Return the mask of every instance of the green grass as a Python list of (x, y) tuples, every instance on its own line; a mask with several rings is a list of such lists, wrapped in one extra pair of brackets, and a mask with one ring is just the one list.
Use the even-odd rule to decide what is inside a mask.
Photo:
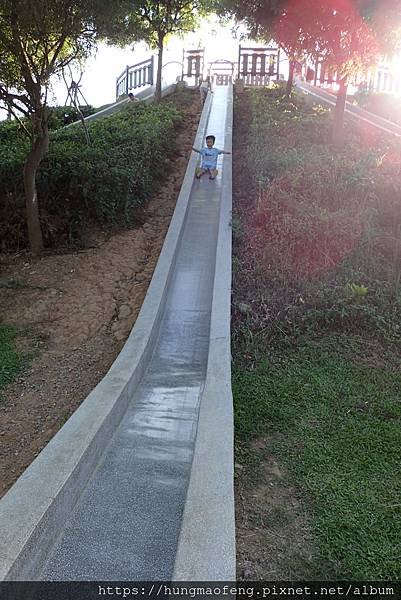
[(0, 279), (0, 288), (9, 289), (37, 289), (44, 290), (48, 288), (42, 286), (34, 286), (27, 283), (25, 279), (20, 277), (19, 277), (8, 279), (9, 278)]
[(273, 434), (272, 453), (286, 467), (293, 480), (307, 495), (311, 512), (316, 549), (315, 577), (339, 579), (399, 579), (401, 575), (401, 492), (400, 457), (401, 439), (401, 373), (390, 368), (362, 365), (352, 360), (354, 353), (353, 341), (334, 337), (315, 343), (311, 342), (271, 364), (261, 363), (253, 372), (234, 368), (233, 379), (237, 444), (240, 461), (246, 459), (250, 440), (266, 433)]
[(15, 343), (15, 339), (18, 334), (16, 330), (12, 327), (0, 324), (0, 399), (1, 397), (1, 391), (7, 384), (11, 383), (24, 367), (26, 363), (26, 358), (16, 350)]

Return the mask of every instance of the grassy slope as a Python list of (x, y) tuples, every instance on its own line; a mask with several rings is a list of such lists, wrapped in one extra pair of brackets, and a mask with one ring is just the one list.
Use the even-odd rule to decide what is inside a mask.
[(11, 327), (0, 324), (0, 394), (2, 389), (15, 378), (24, 366), (24, 358), (16, 351), (15, 344), (16, 331)]
[(275, 365), (260, 363), (255, 371), (235, 370), (233, 383), (237, 429), (238, 449), (250, 439), (267, 431), (275, 436), (271, 450), (282, 462), (310, 499), (317, 545), (314, 572), (319, 577), (359, 579), (371, 578), (382, 579), (400, 578), (401, 574), (399, 556), (401, 490), (395, 485), (399, 478), (399, 456), (401, 444), (400, 420), (401, 416), (401, 373), (391, 373), (386, 369), (355, 364), (339, 348), (338, 340), (328, 338), (317, 344), (305, 344)]
[[(235, 404), (237, 460), (255, 470), (255, 455), (250, 441), (266, 434), (272, 435), (272, 452), (302, 491), (311, 517), (315, 551), (311, 568), (303, 577), (362, 579), (401, 578), (401, 482), (399, 465), (401, 442), (401, 364), (396, 324), (399, 317), (399, 297), (394, 292), (393, 270), (384, 270), (385, 258), (378, 247), (372, 249), (369, 264), (362, 246), (367, 240), (362, 234), (343, 258), (338, 258), (338, 249), (334, 247), (330, 269), (322, 269), (313, 246), (309, 254), (301, 253), (313, 237), (314, 231), (321, 232), (319, 207), (324, 203), (330, 214), (325, 223), (337, 235), (336, 201), (345, 211), (349, 207), (349, 223), (355, 217), (353, 201), (341, 204), (339, 189), (346, 186), (338, 173), (335, 180), (336, 198), (325, 199), (331, 191), (325, 183), (319, 196), (319, 178), (330, 169), (319, 160), (332, 160), (325, 138), (325, 115), (313, 114), (307, 107), (283, 102), (272, 93), (269, 106), (258, 93), (251, 102), (253, 111), (252, 140), (246, 150), (251, 179), (247, 187), (258, 197), (240, 201), (236, 209), (233, 338), (235, 357), (233, 384)], [(354, 185), (345, 190), (344, 199), (359, 197), (362, 183), (380, 176), (362, 154), (352, 164), (352, 153), (348, 147), (343, 153)], [(295, 202), (302, 202), (302, 219), (311, 202), (318, 208), (309, 223), (297, 217)], [(316, 131), (317, 118), (322, 139), (314, 149), (308, 139)], [(314, 178), (309, 178), (303, 155), (308, 163), (318, 163)], [(351, 298), (344, 290), (357, 279), (359, 285), (366, 284), (368, 291), (351, 287)], [(292, 199), (294, 203), (283, 220), (280, 214)], [(307, 259), (311, 265), (301, 278), (297, 275), (305, 266)], [(370, 145), (365, 154), (372, 156), (378, 150)], [(384, 226), (380, 214), (374, 227)], [(290, 244), (298, 236), (298, 251)], [(366, 205), (367, 187), (360, 197)], [(291, 187), (294, 181), (302, 181), (303, 189), (299, 186)], [(277, 228), (270, 227), (275, 218)], [(313, 195), (307, 188), (313, 185)], [(275, 234), (274, 244), (268, 244)]]

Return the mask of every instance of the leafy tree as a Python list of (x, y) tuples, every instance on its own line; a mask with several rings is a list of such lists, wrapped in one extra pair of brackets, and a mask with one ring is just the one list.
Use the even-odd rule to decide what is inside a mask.
[(366, 4), (359, 1), (343, 0), (328, 0), (317, 6), (311, 16), (309, 28), (309, 35), (314, 41), (316, 54), (322, 58), (332, 71), (337, 73), (339, 85), (334, 116), (332, 139), (335, 145), (341, 145), (343, 141), (343, 133), (344, 113), (348, 83), (355, 76), (366, 71), (369, 67), (377, 61), (380, 53), (380, 46), (374, 32), (368, 25), (364, 17), (364, 8)]
[(291, 92), (293, 83), (295, 63), (302, 61), (316, 50), (316, 45), (315, 38), (311, 30), (310, 5), (310, 0), (298, 0), (298, 2), (294, 2), (288, 6), (284, 6), (275, 17), (272, 24), (272, 36), (286, 53), (289, 60), (289, 74), (287, 82), (286, 93), (287, 97)]
[(0, 0), (0, 100), (16, 118), (24, 117), (21, 124), (30, 139), (30, 149), (24, 165), (24, 183), (26, 202), (27, 225), (31, 251), (36, 254), (40, 253), (43, 245), (36, 186), (36, 173), (41, 161), (48, 149), (49, 142), (48, 123), (50, 112), (47, 105), (51, 77), (60, 73), (65, 66), (75, 60), (81, 60), (89, 54), (95, 44), (98, 31), (95, 17), (100, 14), (104, 22), (112, 18), (110, 3), (105, 0), (90, 0), (83, 2), (79, 0)]
[(220, 0), (220, 14), (232, 16), (247, 27), (250, 37), (268, 43), (272, 38), (284, 50), (289, 60), (289, 75), (286, 88), (286, 95), (290, 94), (293, 82), (295, 64), (305, 59), (313, 50), (313, 42), (311, 38), (309, 29), (310, 21), (310, 0), (298, 0), (291, 2), (287, 0), (252, 0), (248, 2), (241, 0)]
[(360, 0), (360, 9), (366, 22), (375, 33), (380, 41), (380, 47), (384, 54), (390, 55), (399, 54), (401, 51), (401, 3), (393, 0)]
[(220, 0), (218, 11), (220, 15), (232, 17), (246, 26), (250, 37), (267, 43), (272, 39), (285, 51), (289, 59), (290, 67), (286, 91), (287, 96), (291, 91), (292, 87), (295, 62), (302, 59), (304, 55), (303, 41), (300, 35), (300, 20), (302, 16), (302, 10), (298, 14), (289, 16), (286, 12), (287, 0)]
[(320, 4), (310, 0), (291, 0), (284, 9), (285, 19), (280, 15), (275, 33), (279, 39), (291, 38), (292, 32), (296, 35), (296, 26), (291, 28), (280, 27), (280, 20), (299, 24), (298, 40), (304, 54), (314, 59), (321, 58), (332, 72), (336, 72), (339, 84), (333, 124), (332, 140), (337, 146), (343, 143), (343, 133), (344, 113), (348, 83), (357, 75), (364, 72), (379, 59), (380, 54), (396, 52), (401, 46), (401, 6), (396, 6), (393, 0), (326, 0)]
[(326, 0), (322, 2), (310, 0), (220, 0), (221, 12), (231, 14), (247, 25), (252, 36), (266, 40), (273, 38), (287, 53), (290, 63), (290, 70), (287, 85), (287, 94), (291, 88), (295, 61), (308, 57), (313, 59), (322, 58), (332, 71), (337, 72), (340, 84), (336, 105), (333, 132), (333, 142), (341, 145), (347, 85), (353, 76), (364, 71), (376, 61), (383, 47), (378, 41), (386, 40), (386, 47), (394, 49), (401, 39), (401, 26), (400, 10), (392, 0)]
[(161, 97), (162, 61), (166, 38), (173, 34), (182, 34), (194, 30), (200, 17), (211, 11), (213, 7), (213, 0), (145, 0), (129, 1), (125, 2), (125, 13), (121, 21), (120, 27), (109, 32), (109, 40), (113, 43), (125, 45), (131, 42), (144, 41), (151, 47), (158, 50), (158, 62), (155, 95), (155, 102), (159, 101)]

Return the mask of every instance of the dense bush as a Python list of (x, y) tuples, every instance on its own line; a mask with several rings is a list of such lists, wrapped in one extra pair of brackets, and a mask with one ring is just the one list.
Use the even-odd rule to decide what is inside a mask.
[(12, 144), (18, 141), (20, 129), (20, 125), (14, 120), (5, 120), (0, 122), (0, 148), (4, 147), (4, 145), (10, 143)]
[[(49, 117), (48, 122), (49, 130), (56, 130), (68, 124), (78, 121), (80, 117), (76, 108), (69, 106), (61, 106), (57, 107), (49, 107)], [(12, 143), (25, 135), (20, 124), (15, 120), (6, 120), (0, 122), (0, 143), (2, 144), (11, 142)], [(88, 105), (80, 107), (81, 112), (85, 118), (97, 111), (93, 106)], [(26, 125), (29, 131), (29, 120), (23, 117), (22, 122)]]
[[(145, 201), (164, 177), (167, 156), (174, 151), (175, 128), (180, 119), (180, 113), (170, 102), (164, 102), (159, 105), (130, 104), (116, 114), (88, 124), (91, 145), (86, 144), (84, 132), (79, 124), (52, 132), (50, 136), (50, 148), (39, 168), (37, 179), (42, 227), (46, 246), (50, 247), (60, 243), (82, 243), (88, 226), (94, 222), (104, 228), (110, 229), (116, 226), (128, 225), (133, 221), (134, 209)], [(27, 141), (12, 136), (10, 140), (0, 147), (0, 235), (3, 250), (26, 246), (27, 241), (24, 208), (23, 181), (22, 177), (24, 160), (28, 147)]]
[[(23, 177), (22, 169), (29, 146), (28, 140), (18, 134), (17, 124), (10, 122), (0, 126), (0, 228), (1, 251), (13, 247), (24, 247), (26, 239), (25, 220)], [(3, 132), (6, 138), (2, 138)]]
[[(59, 107), (55, 107), (51, 109), (49, 120), (49, 129), (54, 130), (64, 126), (65, 125), (78, 121), (80, 118), (78, 111), (75, 107), (69, 106), (61, 106)], [(89, 105), (85, 106), (81, 106), (80, 110), (83, 116), (86, 117), (96, 112), (96, 109), (92, 106)]]
[(234, 237), (242, 250), (234, 258), (234, 285), (237, 291), (233, 309), (234, 348), (239, 356), (252, 354), (256, 350), (268, 351), (283, 344), (294, 344), (300, 335), (320, 333), (324, 330), (357, 332), (363, 329), (371, 335), (392, 340), (400, 340), (401, 299), (401, 148), (398, 141), (382, 139), (369, 144), (349, 132), (346, 146), (340, 152), (326, 143), (331, 121), (324, 110), (307, 105), (302, 98), (285, 99), (279, 90), (267, 91), (254, 90), (241, 101), (247, 102), (250, 115), (250, 134), (247, 143), (247, 167), (252, 182), (253, 196), (242, 191), (241, 226), (234, 227)]

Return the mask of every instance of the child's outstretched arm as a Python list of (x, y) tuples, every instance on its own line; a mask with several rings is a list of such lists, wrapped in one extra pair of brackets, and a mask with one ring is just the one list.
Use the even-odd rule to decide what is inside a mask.
[(192, 147), (192, 150), (198, 153), (200, 153), (200, 150), (196, 149), (197, 148)]
[(232, 153), (229, 151), (221, 150), (220, 149), (219, 154), (228, 154), (228, 155)]

